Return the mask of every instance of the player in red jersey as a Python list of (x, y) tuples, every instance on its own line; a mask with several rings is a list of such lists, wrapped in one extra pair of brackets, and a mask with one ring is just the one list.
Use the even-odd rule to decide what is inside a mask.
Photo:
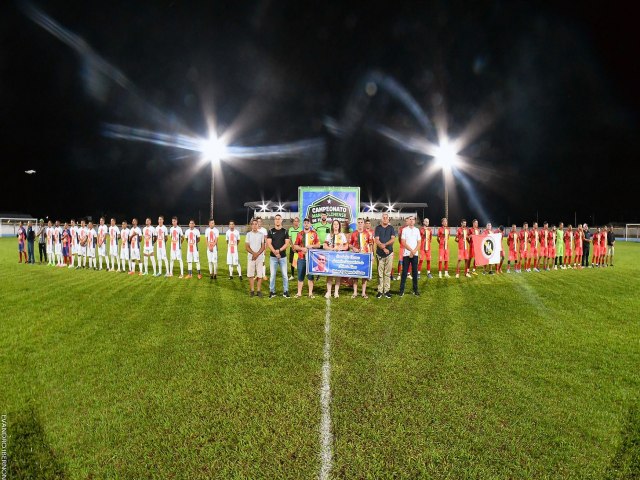
[(564, 234), (564, 251), (565, 249), (564, 265), (567, 268), (572, 269), (571, 262), (573, 255), (573, 249), (574, 237), (572, 229), (572, 225), (570, 224)]
[(541, 247), (541, 232), (538, 228), (538, 223), (534, 221), (532, 230), (530, 232), (530, 257), (529, 261), (530, 263), (532, 258), (533, 262), (533, 270), (536, 272), (540, 272), (538, 265)]
[(458, 246), (458, 258), (456, 268), (456, 278), (459, 278), (460, 270), (460, 262), (463, 262), (464, 272), (464, 276), (470, 277), (469, 268), (469, 261), (470, 257), (469, 248), (469, 230), (466, 225), (466, 219), (462, 219), (460, 225), (457, 230), (455, 240)]
[(444, 263), (444, 277), (447, 278), (449, 277), (448, 269), (449, 259), (449, 247), (448, 242), (450, 234), (450, 230), (448, 227), (448, 221), (446, 218), (442, 218), (441, 225), (438, 230), (437, 239), (439, 247), (439, 263), (438, 270), (439, 278), (443, 278), (443, 273), (442, 268)]
[(548, 227), (548, 223), (546, 220), (543, 224), (543, 228), (541, 232), (541, 241), (540, 256), (542, 263), (541, 268), (547, 271), (550, 269), (550, 263), (549, 251), (551, 239), (551, 232)]
[(528, 228), (528, 223), (524, 222), (522, 228), (519, 233), (520, 261), (520, 269), (524, 268), (526, 272), (530, 272), (530, 268), (529, 254), (530, 232)]
[[(357, 221), (357, 228), (351, 235), (349, 241), (349, 247), (351, 251), (358, 253), (371, 253), (373, 252), (370, 233), (364, 228), (364, 220), (360, 217)], [(366, 293), (367, 283), (367, 278), (362, 278), (361, 295), (364, 298), (368, 298)], [(358, 283), (358, 279), (354, 277), (353, 288), (353, 293), (352, 298), (357, 298)]]
[(432, 275), (430, 271), (431, 267), (431, 253), (432, 249), (431, 245), (433, 236), (431, 227), (429, 225), (430, 222), (428, 218), (423, 219), (423, 225), (420, 231), (421, 236), (420, 255), (418, 265), (418, 274), (419, 276), (422, 269), (423, 262), (426, 260), (427, 266), (427, 278), (431, 279)]
[(472, 235), (480, 235), (481, 231), (478, 224), (478, 220), (474, 219), (472, 223), (472, 227), (468, 230), (469, 254), (469, 258), (467, 261), (467, 271), (470, 271), (472, 260), (473, 262), (473, 267), (471, 271), (472, 275), (477, 275), (475, 265), (475, 256), (474, 252), (473, 239)]
[(584, 231), (582, 225), (578, 225), (578, 227), (574, 234), (575, 254), (574, 264), (574, 268), (578, 269), (582, 269), (583, 244), (584, 236)]
[(514, 261), (514, 269), (516, 273), (520, 273), (520, 266), (518, 260), (518, 249), (520, 241), (519, 238), (519, 234), (517, 230), (516, 224), (512, 224), (511, 230), (508, 235), (507, 239), (507, 243), (509, 248), (509, 253), (508, 262), (507, 273), (511, 273), (511, 262)]

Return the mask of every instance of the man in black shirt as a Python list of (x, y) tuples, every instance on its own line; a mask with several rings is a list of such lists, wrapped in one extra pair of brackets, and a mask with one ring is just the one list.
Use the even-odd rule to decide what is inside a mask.
[(613, 267), (614, 248), (615, 242), (615, 235), (613, 230), (613, 226), (611, 225), (607, 233), (607, 248), (605, 260), (605, 265)]
[(286, 251), (290, 244), (290, 240), (289, 235), (286, 229), (282, 227), (282, 219), (281, 215), (277, 214), (274, 219), (275, 227), (269, 230), (267, 236), (267, 247), (270, 253), (270, 293), (269, 298), (276, 296), (275, 285), (277, 270), (280, 269), (283, 280), (283, 296), (289, 299), (287, 268), (287, 264)]
[(390, 289), (390, 280), (393, 261), (393, 245), (395, 241), (396, 235), (394, 228), (389, 223), (389, 217), (388, 213), (383, 213), (382, 218), (382, 223), (375, 228), (375, 232), (376, 256), (378, 260), (378, 276), (379, 278), (377, 299), (384, 297), (391, 298)]
[(592, 235), (589, 231), (588, 225), (585, 223), (583, 226), (584, 235), (583, 242), (583, 247), (582, 266), (586, 268), (589, 266), (589, 260), (590, 254), (589, 256), (591, 242), (592, 238)]
[(34, 264), (35, 262), (34, 248), (35, 234), (35, 230), (32, 221), (28, 221), (27, 232), (27, 236), (28, 258), (28, 263)]
[(38, 238), (39, 244), (39, 260), (41, 264), (44, 258), (45, 263), (47, 262), (46, 245), (46, 227), (43, 219), (40, 219), (39, 229), (36, 234)]

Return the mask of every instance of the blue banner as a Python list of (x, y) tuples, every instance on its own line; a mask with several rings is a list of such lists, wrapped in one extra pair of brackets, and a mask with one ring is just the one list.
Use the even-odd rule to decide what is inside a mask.
[(352, 232), (356, 227), (356, 221), (359, 214), (360, 200), (360, 191), (359, 187), (299, 187), (299, 200), (298, 205), (301, 222), (306, 217), (310, 218), (312, 225), (318, 224), (324, 212), (327, 216), (329, 223), (335, 219), (339, 220), (341, 223), (348, 222)]
[(357, 253), (346, 251), (340, 251), (322, 250), (310, 249), (307, 254), (307, 274), (312, 275), (329, 276), (370, 279), (372, 274), (372, 253)]

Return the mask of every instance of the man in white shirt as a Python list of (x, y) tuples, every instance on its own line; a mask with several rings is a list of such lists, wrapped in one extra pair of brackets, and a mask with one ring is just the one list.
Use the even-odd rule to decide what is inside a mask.
[(54, 234), (54, 230), (53, 225), (51, 220), (48, 220), (47, 226), (45, 230), (46, 234), (46, 253), (48, 262), (48, 266), (55, 266), (54, 250), (53, 241)]
[[(115, 267), (117, 263), (117, 271), (120, 272), (120, 259), (118, 253), (118, 236), (120, 232), (119, 228), (116, 224), (115, 218), (111, 218), (110, 225), (108, 229), (109, 239), (110, 271), (115, 271)], [(107, 263), (109, 264), (109, 260)]]
[(187, 243), (187, 264), (188, 274), (186, 278), (192, 278), (192, 263), (195, 262), (198, 273), (198, 279), (202, 278), (200, 267), (198, 246), (200, 234), (199, 230), (195, 228), (195, 223), (193, 219), (189, 223), (189, 228), (185, 231), (185, 236)]
[(85, 220), (81, 220), (80, 227), (77, 227), (76, 230), (78, 238), (78, 247), (77, 251), (78, 255), (78, 264), (76, 268), (86, 267), (87, 259), (87, 240), (88, 231), (85, 222)]
[(408, 225), (403, 228), (400, 240), (401, 248), (403, 257), (401, 283), (400, 282), (399, 296), (403, 296), (409, 268), (410, 264), (414, 274), (412, 279), (413, 287), (413, 294), (419, 297), (418, 284), (418, 268), (419, 250), (421, 239), (420, 231), (415, 226), (415, 217), (412, 216), (408, 218)]
[(136, 262), (137, 262), (139, 270), (139, 275), (143, 275), (142, 267), (142, 263), (140, 257), (140, 240), (142, 236), (142, 232), (138, 226), (138, 222), (137, 218), (132, 218), (132, 226), (129, 233), (130, 239), (130, 248), (129, 255), (130, 259), (129, 264), (129, 274), (134, 276), (135, 272)]
[(56, 259), (57, 259), (56, 266), (60, 267), (63, 266), (62, 259), (62, 229), (58, 220), (56, 220), (55, 225), (53, 229), (53, 233), (54, 251)]
[(217, 279), (217, 267), (218, 263), (217, 252), (217, 245), (219, 234), (219, 230), (215, 227), (215, 223), (214, 219), (210, 219), (208, 228), (205, 231), (205, 237), (207, 249), (207, 258), (209, 269), (210, 275), (210, 279)]
[(129, 250), (130, 252), (129, 239), (130, 231), (128, 225), (126, 221), (123, 221), (122, 226), (119, 232), (120, 236), (120, 258), (123, 272), (127, 272), (126, 262), (130, 261)]
[(97, 267), (95, 245), (94, 241), (96, 238), (96, 231), (93, 227), (93, 223), (90, 221), (88, 225), (87, 232), (87, 243), (86, 250), (89, 263), (88, 268), (96, 269)]
[(108, 234), (108, 228), (105, 224), (105, 220), (102, 216), (99, 221), (99, 225), (97, 231), (97, 243), (99, 262), (99, 270), (102, 270), (103, 259), (107, 260), (106, 261), (106, 268), (108, 272), (110, 270), (109, 261), (109, 257), (107, 257), (106, 243), (106, 239)]
[(255, 294), (258, 297), (262, 297), (261, 286), (263, 275), (264, 259), (265, 241), (265, 237), (258, 229), (258, 222), (255, 218), (251, 223), (251, 231), (246, 236), (245, 247), (248, 254), (248, 261), (247, 274), (250, 284), (250, 296), (254, 297), (254, 280), (257, 278), (257, 290)]
[(179, 278), (184, 278), (184, 266), (182, 256), (181, 244), (183, 237), (183, 232), (181, 228), (178, 224), (178, 218), (174, 216), (172, 219), (172, 225), (169, 230), (170, 244), (170, 249), (171, 253), (169, 267), (169, 277), (173, 276), (174, 261), (178, 261), (180, 266), (180, 274)]
[[(266, 242), (268, 234), (268, 233), (267, 229), (262, 226), (262, 220), (259, 216), (257, 219), (258, 223), (258, 232), (264, 235), (265, 244), (266, 246)], [(262, 275), (262, 279), (266, 277), (266, 266), (263, 262), (262, 268), (263, 267)]]
[[(76, 223), (73, 218), (70, 222), (69, 233), (70, 231), (71, 249), (70, 248), (71, 256), (71, 260), (70, 264), (68, 268), (74, 268), (75, 264), (75, 257), (78, 252), (78, 243), (77, 228)], [(78, 267), (80, 263), (80, 258), (78, 258)]]
[(238, 249), (240, 233), (235, 227), (235, 221), (229, 221), (229, 229), (226, 233), (227, 247), (227, 264), (229, 268), (229, 280), (233, 279), (233, 266), (236, 266), (240, 280), (242, 280), (242, 275), (241, 266), (239, 262)]
[(158, 271), (156, 276), (162, 276), (162, 263), (164, 260), (165, 267), (167, 272), (166, 277), (169, 273), (169, 267), (166, 250), (166, 243), (168, 232), (167, 228), (164, 224), (164, 217), (160, 216), (158, 219), (158, 225), (155, 230), (156, 232), (156, 257), (158, 265)]
[(156, 276), (156, 263), (154, 255), (154, 238), (156, 234), (155, 229), (151, 224), (151, 219), (147, 217), (145, 221), (145, 225), (142, 230), (143, 251), (144, 259), (144, 271), (143, 275), (148, 275), (148, 264), (150, 258), (151, 260), (153, 271), (153, 275)]

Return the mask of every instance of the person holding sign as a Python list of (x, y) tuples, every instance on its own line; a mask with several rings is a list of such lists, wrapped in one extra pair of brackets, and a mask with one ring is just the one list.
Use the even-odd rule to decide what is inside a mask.
[[(306, 255), (309, 249), (317, 249), (320, 245), (319, 239), (317, 233), (311, 229), (311, 224), (309, 218), (305, 218), (303, 222), (304, 227), (302, 231), (298, 233), (294, 246), (294, 250), (298, 256), (297, 266), (298, 274), (298, 289), (296, 298), (300, 298), (302, 295), (302, 289), (306, 273)], [(309, 298), (314, 298), (313, 289), (314, 279), (312, 275), (308, 275), (307, 277), (309, 293)]]
[[(357, 221), (357, 229), (351, 235), (349, 243), (351, 251), (358, 253), (371, 253), (371, 239), (369, 233), (364, 228), (364, 220), (360, 217)], [(369, 298), (366, 294), (367, 278), (362, 278), (362, 298)], [(357, 296), (358, 281), (354, 278), (353, 287), (354, 288), (352, 298), (356, 298)], [(416, 259), (416, 264), (413, 270), (415, 274), (417, 267), (417, 257)], [(415, 276), (417, 283), (417, 273)]]
[(235, 221), (229, 221), (229, 229), (226, 233), (226, 238), (228, 247), (227, 250), (227, 262), (229, 270), (229, 279), (233, 280), (233, 266), (236, 266), (240, 280), (242, 280), (242, 273), (238, 255), (238, 244), (240, 235), (239, 231), (235, 229)]
[(447, 218), (442, 218), (441, 222), (441, 226), (438, 230), (438, 235), (437, 239), (439, 247), (439, 265), (438, 270), (439, 278), (443, 278), (442, 270), (443, 264), (444, 262), (444, 277), (447, 278), (449, 277), (448, 269), (449, 257), (449, 249), (448, 244), (450, 233), (448, 226), (448, 222)]
[[(326, 250), (341, 251), (346, 251), (349, 247), (345, 234), (341, 232), (341, 224), (339, 220), (332, 220), (330, 233), (326, 236), (323, 248)], [(327, 277), (327, 291), (325, 295), (326, 299), (331, 297), (332, 283), (335, 283), (334, 292), (334, 298), (339, 298), (339, 289), (341, 281), (341, 277)]]
[(401, 246), (403, 250), (403, 266), (399, 293), (400, 297), (404, 295), (404, 290), (410, 265), (414, 273), (412, 278), (413, 288), (413, 294), (419, 297), (417, 268), (419, 253), (419, 248), (421, 239), (420, 232), (415, 226), (415, 217), (411, 216), (408, 219), (408, 226), (403, 229), (400, 240)]

